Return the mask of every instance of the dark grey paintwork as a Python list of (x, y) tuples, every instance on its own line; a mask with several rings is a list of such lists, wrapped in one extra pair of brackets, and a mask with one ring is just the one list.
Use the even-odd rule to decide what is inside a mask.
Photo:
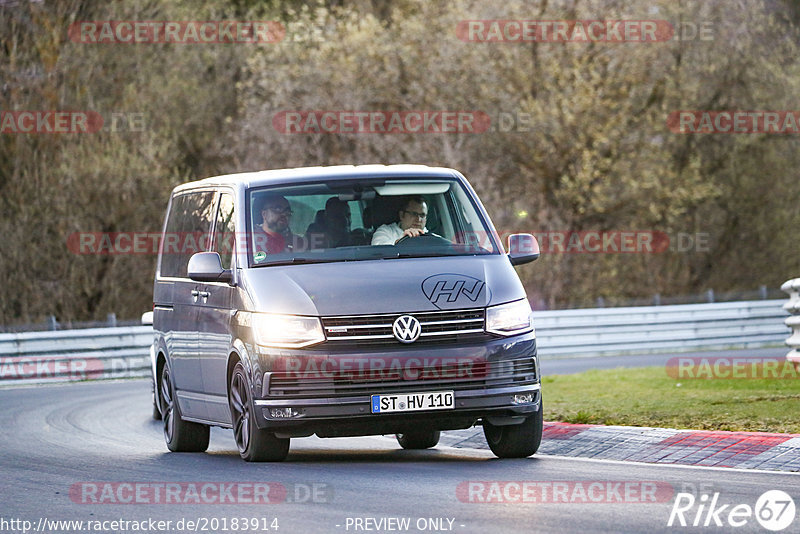
[[(252, 288), (253, 311), (273, 313), (292, 313), (300, 315), (351, 315), (402, 312), (434, 311), (438, 309), (461, 309), (501, 304), (525, 297), (524, 289), (506, 255), (487, 255), (471, 257), (414, 258), (306, 265), (263, 267), (248, 270), (242, 274), (242, 283), (247, 289)], [(422, 283), (429, 277), (441, 274), (459, 274), (484, 281), (487, 287), (479, 293), (478, 300), (472, 301), (463, 291), (452, 303), (441, 299), (435, 306), (423, 291)]]

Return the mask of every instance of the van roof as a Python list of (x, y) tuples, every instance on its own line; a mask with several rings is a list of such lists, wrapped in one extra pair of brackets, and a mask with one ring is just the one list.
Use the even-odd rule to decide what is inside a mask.
[(323, 180), (349, 180), (361, 178), (394, 177), (444, 177), (448, 178), (461, 177), (460, 172), (449, 168), (407, 164), (393, 165), (370, 164), (368, 165), (351, 165), (323, 166), (268, 170), (221, 175), (179, 185), (173, 190), (177, 191), (205, 186), (219, 186), (224, 185), (240, 187), (252, 187), (309, 182)]

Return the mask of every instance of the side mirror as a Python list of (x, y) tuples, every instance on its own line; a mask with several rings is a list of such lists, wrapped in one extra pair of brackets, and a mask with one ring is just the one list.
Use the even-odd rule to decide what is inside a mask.
[(153, 325), (153, 311), (147, 311), (149, 312), (144, 312), (141, 317), (141, 324), (144, 325)]
[(221, 263), (221, 258), (217, 252), (198, 252), (190, 257), (188, 265), (188, 277), (195, 281), (206, 282), (231, 282), (233, 277), (231, 269), (223, 269)]
[(520, 265), (534, 261), (539, 258), (540, 254), (539, 245), (535, 237), (531, 234), (522, 233), (524, 234), (513, 234), (508, 237), (509, 258), (512, 265)]

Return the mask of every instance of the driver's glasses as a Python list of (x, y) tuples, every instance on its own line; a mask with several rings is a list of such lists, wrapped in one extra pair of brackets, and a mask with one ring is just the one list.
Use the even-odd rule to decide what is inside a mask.
[(276, 214), (281, 215), (292, 215), (293, 211), (290, 207), (268, 207), (267, 210), (271, 211)]
[(428, 215), (425, 213), (414, 211), (408, 210), (404, 210), (404, 212), (413, 216), (419, 219), (425, 219)]

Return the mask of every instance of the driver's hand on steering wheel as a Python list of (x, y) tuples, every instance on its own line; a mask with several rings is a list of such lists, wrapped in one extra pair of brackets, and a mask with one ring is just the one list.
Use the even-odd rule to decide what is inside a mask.
[(401, 240), (407, 237), (416, 237), (424, 234), (425, 232), (420, 228), (412, 227), (404, 230), (403, 235), (394, 243), (397, 244)]

